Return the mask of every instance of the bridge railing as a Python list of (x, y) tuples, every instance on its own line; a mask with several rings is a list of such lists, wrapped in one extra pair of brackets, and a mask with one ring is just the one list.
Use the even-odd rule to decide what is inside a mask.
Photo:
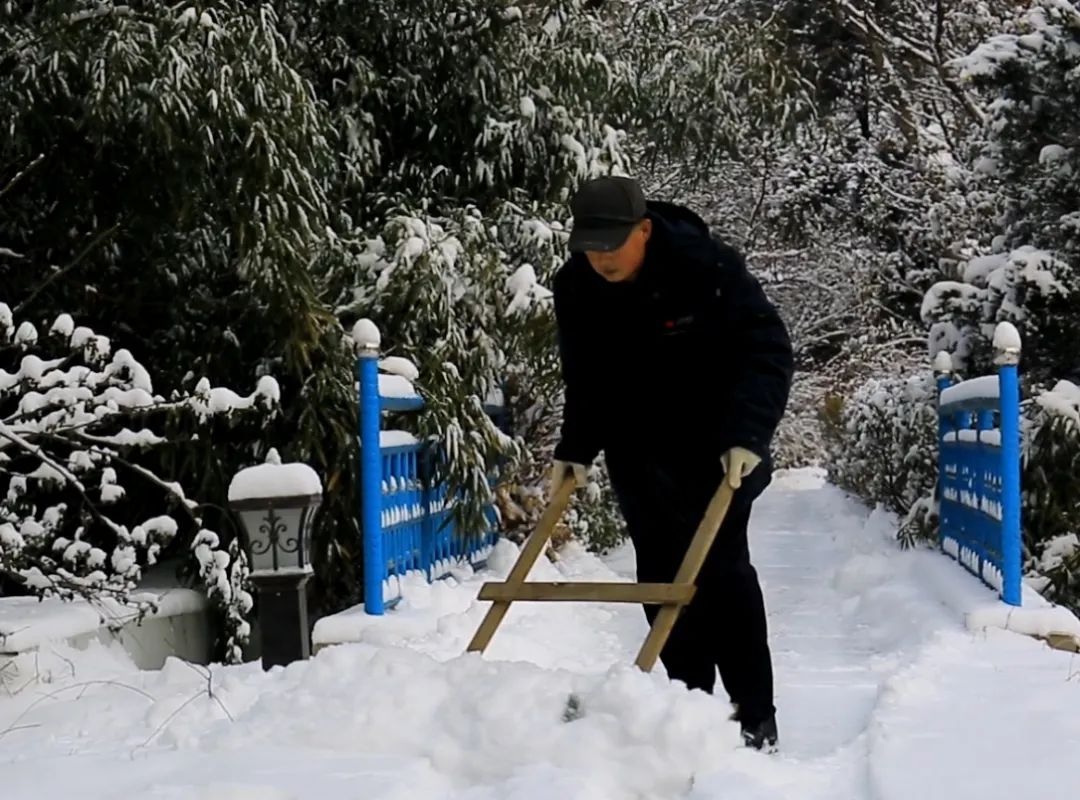
[(939, 546), (990, 587), (1009, 605), (1021, 606), (1021, 581), (1020, 402), (1017, 370), (1020, 356), (1020, 338), (1014, 326), (1002, 322), (996, 329), (994, 339), (996, 372), (953, 384), (951, 359), (946, 352), (939, 353), (934, 363), (938, 388), (938, 460)]
[[(421, 574), (430, 582), (445, 577), (450, 568), (463, 562), (478, 567), (498, 539), (495, 507), (488, 507), (489, 530), (479, 537), (459, 537), (452, 513), (455, 498), (445, 484), (433, 481), (433, 450), (406, 431), (381, 429), (383, 411), (415, 412), (424, 407), (423, 399), (412, 391), (409, 382), (400, 376), (379, 374), (379, 344), (377, 332), (372, 326), (367, 339), (353, 331), (360, 351), (357, 363), (360, 454), (360, 513), (364, 566), (364, 611), (377, 616), (400, 600), (402, 579), (409, 574)], [(487, 408), (495, 416), (500, 409)]]

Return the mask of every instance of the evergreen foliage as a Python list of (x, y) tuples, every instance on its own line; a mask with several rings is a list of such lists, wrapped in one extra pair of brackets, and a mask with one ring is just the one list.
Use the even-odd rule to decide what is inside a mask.
[[(0, 147), (0, 292), (16, 316), (47, 325), (64, 312), (154, 367), (156, 391), (167, 398), (197, 395), (202, 384), (277, 382), (281, 397), (275, 415), (195, 438), (169, 427), (147, 468), (161, 482), (180, 485), (199, 505), (207, 534), (181, 526), (172, 543), (178, 553), (196, 548), (183, 573), (242, 591), (242, 574), (223, 580), (204, 571), (222, 553), (240, 553), (224, 496), (231, 474), (277, 448), (286, 459), (310, 463), (327, 489), (314, 529), (316, 613), (358, 601), (361, 569), (357, 519), (354, 354), (345, 331), (361, 316), (379, 323), (388, 354), (413, 360), (427, 404), (414, 426), (445, 453), (444, 474), (467, 498), (458, 511), (465, 533), (476, 532), (491, 496), (487, 481), (495, 464), (518, 493), (536, 491), (557, 430), (561, 395), (546, 286), (565, 255), (566, 201), (580, 180), (605, 172), (632, 172), (635, 159), (686, 154), (703, 162), (737, 151), (743, 132), (780, 125), (787, 131), (806, 109), (805, 89), (797, 73), (767, 55), (777, 44), (777, 29), (724, 15), (702, 29), (678, 2), (612, 10), (577, 0), (511, 3), (500, 0), (417, 0), (396, 4), (296, 0), (114, 3), (107, 0), (4, 1), (0, 6), (0, 106), (6, 124)], [(573, 528), (596, 542), (618, 538), (603, 479), (572, 510)], [(492, 426), (483, 404), (501, 398), (512, 411), (509, 435)], [(754, 48), (709, 33), (731, 24)], [(17, 568), (6, 562), (6, 591), (21, 591)], [(22, 502), (44, 510), (32, 481)], [(242, 635), (218, 655), (237, 659)]]

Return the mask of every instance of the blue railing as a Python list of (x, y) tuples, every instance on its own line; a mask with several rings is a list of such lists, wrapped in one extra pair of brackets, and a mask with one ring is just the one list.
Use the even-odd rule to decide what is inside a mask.
[[(463, 562), (478, 568), (498, 538), (495, 508), (487, 509), (491, 527), (482, 537), (458, 537), (452, 514), (453, 498), (445, 485), (431, 481), (433, 450), (407, 432), (381, 430), (382, 411), (416, 411), (424, 406), (422, 398), (415, 394), (403, 396), (381, 392), (378, 369), (379, 356), (377, 345), (362, 347), (358, 360), (361, 522), (364, 565), (364, 612), (377, 616), (400, 601), (403, 578), (411, 574), (423, 575), (429, 582), (445, 577), (450, 568)], [(498, 413), (498, 409), (488, 409), (489, 413)]]
[(1020, 412), (1017, 367), (1019, 360), (1019, 337), (1014, 326), (1002, 322), (994, 336), (998, 372), (952, 384), (951, 361), (947, 354), (940, 354), (935, 364), (939, 394), (938, 407), (938, 459), (939, 547), (997, 592), (1005, 604), (1021, 606), (1020, 433)]

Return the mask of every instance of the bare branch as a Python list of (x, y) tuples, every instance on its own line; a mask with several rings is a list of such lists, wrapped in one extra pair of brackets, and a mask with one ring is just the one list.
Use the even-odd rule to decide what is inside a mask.
[(3, 189), (0, 189), (0, 198), (4, 197), (8, 192), (12, 190), (15, 185), (31, 171), (39, 165), (44, 160), (45, 156), (42, 152), (34, 160), (21, 171), (14, 176), (6, 185)]
[(89, 686), (98, 685), (106, 685), (126, 689), (142, 696), (152, 702), (157, 701), (152, 695), (136, 687), (115, 680), (92, 680), (60, 688), (54, 691), (45, 693), (32, 703), (17, 716), (8, 727), (0, 732), (1, 737), (16, 730), (33, 726), (22, 726), (16, 727), (23, 718), (38, 705), (46, 700), (55, 699), (62, 693), (75, 689), (83, 690)]
[(14, 309), (14, 314), (19, 314), (31, 303), (35, 300), (37, 296), (56, 280), (69, 272), (81, 263), (87, 255), (107, 238), (119, 229), (121, 223), (117, 222), (108, 228), (98, 233), (74, 259), (64, 267), (56, 271), (45, 280), (24, 300)]

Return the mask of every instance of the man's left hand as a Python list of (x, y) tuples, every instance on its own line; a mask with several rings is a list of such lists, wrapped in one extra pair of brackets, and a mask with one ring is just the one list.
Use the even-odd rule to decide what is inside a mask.
[(742, 479), (751, 473), (761, 463), (761, 458), (756, 454), (742, 447), (734, 447), (721, 455), (721, 461), (726, 475), (726, 479), (733, 489), (739, 489)]

